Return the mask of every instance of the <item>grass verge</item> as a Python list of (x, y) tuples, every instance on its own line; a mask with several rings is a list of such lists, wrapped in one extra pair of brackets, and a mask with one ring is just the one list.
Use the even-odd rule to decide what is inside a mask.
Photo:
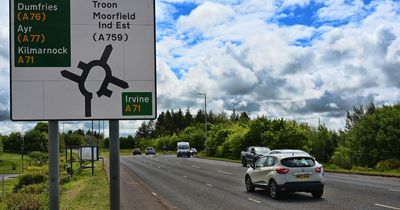
[(391, 177), (395, 177), (400, 178), (400, 170), (396, 170), (378, 171), (376, 170), (371, 168), (357, 167), (355, 167), (351, 169), (343, 169), (339, 167), (334, 165), (324, 164), (324, 171), (327, 172), (337, 173), (356, 174), (363, 175), (378, 176)]
[[(20, 173), (21, 171), (21, 165), (22, 163), (21, 154), (9, 153), (2, 153), (4, 154), (0, 156), (0, 175), (1, 173), (8, 174), (13, 174)], [(24, 167), (28, 166), (29, 163), (31, 159), (30, 158), (28, 155), (24, 155)]]
[(86, 169), (79, 173), (74, 176), (71, 181), (61, 186), (60, 209), (69, 209), (67, 210), (82, 209), (88, 210), (92, 209), (94, 210), (101, 209), (109, 209), (109, 185), (107, 179), (105, 170), (103, 170), (101, 161), (97, 161), (95, 164), (94, 176), (91, 175), (91, 169)]

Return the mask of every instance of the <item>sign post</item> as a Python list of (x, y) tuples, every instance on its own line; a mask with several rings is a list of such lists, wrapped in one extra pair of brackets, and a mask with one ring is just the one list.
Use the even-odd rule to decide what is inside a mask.
[(49, 121), (48, 129), (49, 139), (49, 209), (56, 210), (60, 209), (59, 208), (59, 125), (58, 121)]
[(109, 140), (110, 162), (110, 173), (110, 209), (113, 210), (119, 210), (120, 208), (120, 173), (119, 154), (120, 150), (119, 139), (119, 122), (116, 120), (110, 120), (109, 123), (109, 127), (110, 131), (109, 136), (110, 142)]
[(71, 0), (10, 0), (10, 73), (11, 119), (15, 121), (49, 121), (50, 193), (50, 209), (58, 209), (58, 140), (58, 121), (76, 120), (110, 120), (110, 166), (111, 180), (110, 192), (112, 209), (119, 209), (119, 130), (118, 120), (148, 120), (156, 118), (156, 106), (155, 37), (155, 0), (113, 0), (93, 1)]

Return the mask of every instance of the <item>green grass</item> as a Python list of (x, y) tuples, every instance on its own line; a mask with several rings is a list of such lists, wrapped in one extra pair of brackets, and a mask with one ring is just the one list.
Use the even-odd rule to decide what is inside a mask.
[[(7, 192), (12, 192), (15, 184), (19, 181), (18, 180), (17, 178), (14, 178), (10, 179), (6, 181), (4, 181), (4, 192), (9, 193)], [(3, 184), (0, 178), (0, 192), (4, 193), (3, 192)]]
[(109, 209), (109, 185), (107, 179), (105, 170), (102, 169), (102, 164), (100, 160), (95, 163), (95, 171), (93, 177), (91, 174), (91, 169), (86, 169), (79, 173), (74, 175), (73, 179), (69, 182), (61, 186), (60, 209), (69, 209), (67, 210), (82, 209), (88, 210), (91, 209)]
[[(7, 153), (2, 153), (4, 154), (0, 156), (0, 173), (8, 173), (6, 174), (13, 173), (20, 173), (21, 171), (21, 162), (22, 164), (21, 158), (21, 154)], [(31, 159), (30, 158), (28, 155), (24, 155), (24, 167), (26, 167), (28, 166)]]
[(324, 171), (327, 172), (339, 173), (356, 174), (364, 175), (379, 176), (396, 177), (400, 177), (400, 170), (393, 170), (379, 171), (375, 169), (369, 168), (359, 167), (355, 167), (351, 169), (343, 169), (339, 167), (334, 165), (324, 164)]

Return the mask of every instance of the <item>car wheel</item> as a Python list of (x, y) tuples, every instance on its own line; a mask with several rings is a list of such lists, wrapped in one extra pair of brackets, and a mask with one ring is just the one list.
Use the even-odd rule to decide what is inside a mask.
[(268, 186), (268, 190), (271, 198), (274, 199), (279, 199), (280, 196), (280, 192), (278, 188), (277, 184), (275, 180), (271, 180)]
[(322, 190), (318, 190), (311, 192), (311, 193), (314, 198), (321, 198), (323, 194), (323, 190), (321, 189)]
[(245, 178), (245, 183), (247, 192), (254, 192), (255, 188), (252, 182), (250, 177), (247, 175)]
[(242, 161), (242, 166), (245, 167), (247, 167), (247, 164), (245, 158), (242, 158), (241, 163)]

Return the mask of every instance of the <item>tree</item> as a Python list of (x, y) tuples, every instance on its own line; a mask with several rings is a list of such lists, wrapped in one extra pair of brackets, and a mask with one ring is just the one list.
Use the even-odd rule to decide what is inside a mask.
[(143, 121), (141, 125), (138, 129), (136, 133), (136, 137), (138, 138), (142, 138), (147, 139), (153, 137), (154, 129), (154, 125), (153, 121), (151, 121), (148, 123), (145, 122), (147, 121)]
[(34, 128), (34, 130), (37, 130), (44, 133), (48, 133), (48, 123), (44, 122), (39, 122), (39, 124), (38, 122)]
[(191, 113), (190, 112), (189, 108), (188, 107), (185, 113), (184, 119), (185, 123), (185, 128), (191, 125), (193, 121), (193, 117)]
[(67, 146), (81, 146), (85, 144), (85, 141), (84, 136), (81, 135), (77, 133), (72, 133), (70, 134), (64, 135), (64, 139), (66, 147)]
[(246, 112), (242, 112), (239, 117), (239, 121), (243, 122), (247, 122), (251, 119), (250, 118), (247, 114)]
[(3, 139), (3, 145), (4, 151), (9, 152), (20, 152), (22, 143), (22, 138), (23, 138), (21, 133), (17, 132), (17, 133), (14, 132), (8, 135), (9, 136), (4, 136)]
[(320, 125), (317, 130), (313, 131), (310, 138), (311, 142), (311, 149), (310, 153), (315, 156), (316, 159), (321, 162), (325, 163), (329, 162), (330, 158), (333, 154), (335, 149), (338, 145), (338, 134), (332, 131), (329, 131), (325, 125)]
[(364, 115), (351, 129), (348, 133), (347, 140), (343, 146), (349, 147), (351, 151), (350, 158), (356, 165), (371, 167), (381, 161), (389, 159), (400, 159), (400, 105), (394, 106), (384, 106), (380, 108), (372, 108), (371, 111), (367, 111)]
[(26, 151), (36, 151), (47, 152), (48, 146), (48, 141), (47, 134), (44, 132), (40, 132), (42, 131), (34, 129), (29, 131), (24, 135), (24, 147)]
[(3, 137), (4, 136), (0, 135), (0, 158), (3, 154)]

